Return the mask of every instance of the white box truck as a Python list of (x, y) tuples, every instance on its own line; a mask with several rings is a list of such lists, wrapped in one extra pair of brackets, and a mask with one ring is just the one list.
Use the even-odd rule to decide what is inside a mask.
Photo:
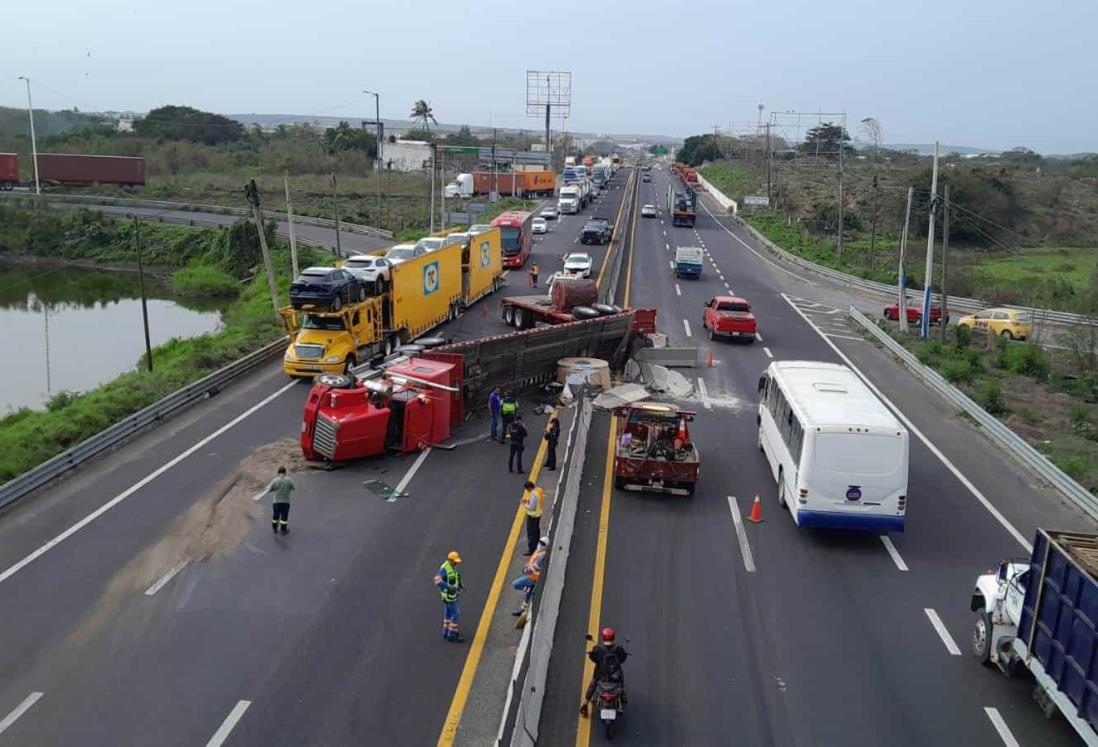
[(558, 210), (560, 214), (576, 214), (580, 211), (581, 193), (579, 184), (570, 184), (561, 187), (559, 191), (558, 204)]

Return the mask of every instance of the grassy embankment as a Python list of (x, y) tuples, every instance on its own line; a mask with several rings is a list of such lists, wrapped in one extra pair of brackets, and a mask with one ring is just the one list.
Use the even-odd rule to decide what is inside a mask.
[[(220, 332), (189, 339), (170, 341), (152, 350), (156, 370), (147, 373), (143, 356), (133, 371), (84, 394), (59, 393), (43, 411), (19, 410), (0, 419), (0, 481), (6, 481), (187, 384), (277, 338), (285, 330), (272, 310), (263, 274), (242, 285), (236, 278), (250, 275), (259, 251), (255, 229), (242, 223), (227, 230), (149, 225), (141, 230), (146, 262), (167, 266), (187, 265), (172, 283), (187, 291), (207, 292), (227, 287), (226, 277), (240, 292), (223, 316), (224, 326)], [(11, 254), (120, 263), (135, 262), (127, 225), (89, 213), (45, 213), (39, 216), (19, 215), (9, 208), (0, 208), (0, 257)], [(280, 242), (273, 243), (273, 256), (283, 301), (287, 299), (290, 271), (289, 249)], [(303, 247), (303, 262), (320, 263), (330, 260), (329, 254)]]
[[(953, 295), (982, 298), (990, 303), (1009, 303), (1079, 312), (1092, 312), (1098, 308), (1098, 255), (1091, 239), (1080, 246), (1059, 245), (1056, 238), (1020, 245), (1021, 234), (1012, 232), (984, 247), (974, 241), (991, 225), (966, 215), (960, 238), (954, 240), (950, 253), (947, 290)], [(811, 261), (855, 276), (895, 284), (899, 255), (899, 226), (895, 213), (901, 201), (895, 189), (882, 182), (877, 233), (871, 249), (870, 226), (864, 216), (869, 200), (869, 169), (863, 165), (851, 167), (850, 200), (843, 256), (838, 255), (835, 232), (820, 229), (833, 206), (834, 196), (823, 191), (834, 186), (820, 181), (819, 168), (807, 167), (801, 173), (787, 166), (782, 175), (787, 200), (782, 210), (763, 211), (743, 210), (740, 216), (774, 243)], [(746, 165), (710, 164), (699, 169), (705, 177), (729, 196), (736, 200), (765, 188), (765, 182)], [(922, 288), (925, 269), (925, 206), (916, 205), (913, 235), (909, 240), (906, 269), (911, 289)], [(1047, 231), (1046, 235), (1057, 235), (1045, 225), (1055, 220), (1043, 210), (1034, 210), (1033, 227), (1019, 231)], [(894, 183), (914, 175), (913, 170), (890, 166), (882, 170)], [(1072, 194), (1082, 200), (1087, 187), (1071, 181)], [(940, 277), (940, 248), (937, 254), (935, 276)], [(1019, 192), (1039, 201), (1040, 193), (1029, 194), (1019, 187)]]
[(948, 328), (945, 345), (938, 339), (939, 330), (933, 330), (933, 339), (925, 342), (913, 335), (900, 335), (893, 324), (889, 331), (924, 364), (934, 369), (1044, 454), (1059, 467), (1094, 493), (1098, 493), (1098, 331), (1081, 330), (1067, 340), (1065, 349), (1043, 349), (1029, 343), (1011, 343), (956, 328)]

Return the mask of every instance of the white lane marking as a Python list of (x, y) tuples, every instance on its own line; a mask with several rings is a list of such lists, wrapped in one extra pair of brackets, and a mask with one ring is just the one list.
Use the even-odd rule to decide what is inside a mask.
[(827, 333), (817, 330), (820, 334), (830, 338), (834, 338), (857, 341), (862, 341), (862, 338), (858, 338), (834, 333)]
[(682, 293), (681, 291), (681, 287), (676, 282), (675, 286), (676, 294), (681, 297)]
[(822, 338), (833, 350), (847, 366), (859, 376), (867, 386), (904, 424), (970, 492), (1000, 524), (1027, 552), (1032, 553), (1032, 546), (1029, 542), (983, 494), (910, 420), (899, 408), (895, 406), (843, 352), (820, 331), (804, 312), (797, 307), (783, 292), (781, 295), (787, 302)]
[(688, 320), (683, 319), (683, 323), (685, 331), (687, 337), (692, 337), (692, 332)]
[(774, 357), (771, 351), (768, 347), (764, 347), (763, 350), (764, 352), (768, 357), (772, 359)]
[(220, 747), (225, 741), (237, 723), (251, 704), (252, 701), (240, 700), (233, 708), (217, 730), (207, 743), (206, 747)]
[(706, 211), (718, 226), (747, 249), (758, 258), (777, 269), (798, 280), (804, 283), (804, 278), (777, 263), (767, 258), (745, 242), (722, 223), (717, 218), (708, 208), (704, 203), (700, 203), (705, 211)]
[[(668, 236), (667, 235), (666, 231), (662, 229), (661, 230), (661, 231), (664, 237)], [(662, 224), (662, 219), (661, 222)]]
[(668, 250), (669, 252), (669, 243), (667, 242), (665, 242), (665, 250)]
[(509, 270), (504, 270), (501, 274), (501, 278), (503, 279), (507, 279), (506, 278), (509, 273)]
[(751, 549), (747, 537), (736, 499), (734, 496), (728, 496), (728, 501), (743, 558), (745, 569), (748, 572), (754, 573), (756, 569)]
[(930, 608), (924, 608), (925, 613), (950, 654), (954, 656), (960, 656), (961, 652), (951, 635), (934, 609)]
[(405, 489), (416, 473), (431, 451), (430, 446), (422, 451), (407, 471), (404, 476), (395, 488), (393, 496), (387, 499), (388, 503), (396, 500), (396, 496), (403, 493)]
[(709, 399), (706, 385), (704, 381), (701, 377), (697, 377), (697, 382), (699, 394), (705, 408), (706, 409), (711, 409), (711, 404)]
[(718, 277), (720, 278), (722, 282), (725, 280), (725, 279), (722, 273), (718, 270), (717, 271)]
[(43, 692), (32, 692), (12, 711), (0, 722), (0, 734), (2, 734), (9, 728), (28, 710), (43, 696)]
[(51, 549), (75, 534), (89, 524), (188, 457), (292, 388), (297, 386), (297, 382), (290, 382), (212, 433), (202, 439), (116, 496), (106, 503), (19, 561), (0, 573), (0, 583), (2, 583)]
[(991, 722), (996, 731), (1006, 747), (1020, 747), (1020, 745), (1011, 732), (997, 708), (993, 707), (984, 707), (985, 713)]
[(757, 341), (762, 342), (763, 342), (763, 338), (761, 334), (757, 332), (756, 331), (755, 337)]
[(899, 553), (897, 549), (891, 540), (887, 535), (880, 535), (881, 541), (890, 556), (900, 571), (907, 572), (909, 569), (905, 562)]
[(188, 560), (175, 565), (163, 576), (145, 591), (145, 595), (150, 596), (154, 595), (168, 583), (189, 564)]
[(669, 265), (672, 270), (674, 270), (674, 263), (673, 261), (669, 261)]

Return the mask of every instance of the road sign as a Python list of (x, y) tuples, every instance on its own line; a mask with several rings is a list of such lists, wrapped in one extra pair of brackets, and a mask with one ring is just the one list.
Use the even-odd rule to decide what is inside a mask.
[(467, 224), (471, 222), (471, 217), (470, 213), (464, 212), (452, 212), (447, 214), (446, 221), (449, 224)]
[(756, 195), (746, 195), (743, 199), (744, 205), (765, 206), (769, 206), (769, 197)]
[(481, 213), (486, 212), (488, 206), (484, 203), (470, 203), (464, 206), (464, 208), (467, 212), (472, 213)]

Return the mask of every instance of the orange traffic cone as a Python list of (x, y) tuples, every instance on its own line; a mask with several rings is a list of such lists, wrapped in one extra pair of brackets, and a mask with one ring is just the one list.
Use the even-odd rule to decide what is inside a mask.
[(707, 357), (707, 367), (714, 367), (714, 358), (712, 350), (709, 350)]
[(753, 503), (750, 515), (749, 514), (748, 520), (754, 523), (761, 523), (763, 520), (761, 514), (761, 503), (759, 495), (756, 493)]

